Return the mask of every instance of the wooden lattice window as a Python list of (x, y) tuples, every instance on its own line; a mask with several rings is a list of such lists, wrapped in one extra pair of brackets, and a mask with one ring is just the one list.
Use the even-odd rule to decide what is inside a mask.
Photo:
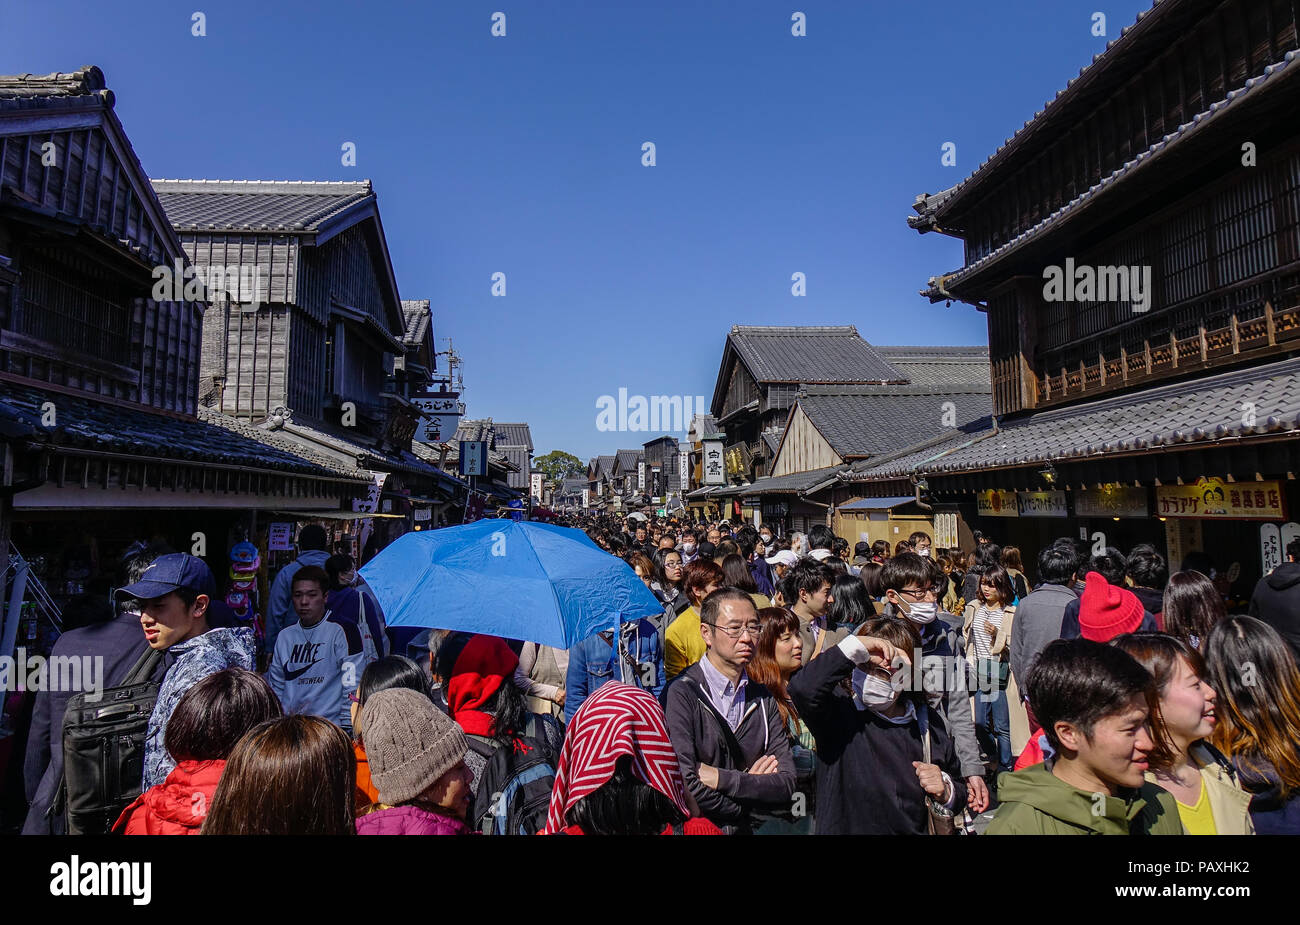
[(73, 258), (41, 251), (28, 251), (22, 262), (22, 307), (20, 325), (22, 333), (59, 346), (67, 351), (122, 364), (128, 361), (130, 315), (128, 295), (119, 283), (93, 271), (88, 264)]

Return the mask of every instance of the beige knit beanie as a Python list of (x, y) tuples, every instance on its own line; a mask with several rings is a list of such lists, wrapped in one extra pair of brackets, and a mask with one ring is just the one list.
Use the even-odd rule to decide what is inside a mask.
[(396, 805), (413, 801), (440, 777), (463, 759), (468, 749), (468, 742), (459, 725), (436, 708), (428, 697), (414, 690), (401, 688), (379, 691), (367, 698), (358, 718), (361, 737), (369, 764), (371, 777), (377, 788), (380, 803)]

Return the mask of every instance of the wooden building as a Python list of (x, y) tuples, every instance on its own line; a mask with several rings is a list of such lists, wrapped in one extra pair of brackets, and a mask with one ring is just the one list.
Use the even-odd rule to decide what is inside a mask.
[(1175, 569), (1183, 551), (1201, 546), (1219, 559), (1219, 570), (1238, 560), (1243, 588), (1275, 562), (1261, 552), (1278, 528), (1294, 517), (1300, 342), (1300, 137), (1294, 115), (1300, 108), (1296, 5), (1288, 0), (1158, 1), (963, 182), (938, 194), (918, 196), (912, 228), (960, 237), (965, 245), (965, 266), (931, 279), (924, 297), (969, 303), (988, 315), (994, 417), (981, 428), (885, 464), (869, 465), (847, 477), (895, 495), (898, 479), (924, 478), (935, 501), (954, 504), (1007, 539), (1032, 547), (1055, 536), (1102, 531), (1115, 546), (1146, 539), (1165, 545)]
[[(40, 577), (55, 595), (108, 589), (118, 554), (133, 540), (163, 537), (176, 548), (198, 550), (223, 574), (229, 542), (258, 535), (257, 512), (281, 509), (337, 511), (366, 487), (355, 460), (331, 460), (277, 436), (245, 432), (239, 422), (199, 405), (201, 343), (207, 295), (203, 287), (185, 289), (194, 269), (114, 110), (115, 99), (98, 67), (69, 73), (0, 77), (0, 431), (4, 456), (0, 474), (0, 554), (7, 558), (11, 545), (47, 569)], [(175, 288), (158, 289), (176, 273)]]

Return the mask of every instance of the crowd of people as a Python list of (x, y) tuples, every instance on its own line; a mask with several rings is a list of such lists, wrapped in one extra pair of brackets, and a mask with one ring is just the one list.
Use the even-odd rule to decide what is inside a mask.
[(1287, 563), (1261, 579), (1246, 614), (1230, 614), (1212, 569), (1194, 554), (1173, 575), (1154, 547), (1093, 550), (1064, 537), (1030, 557), (979, 534), (972, 551), (937, 548), (923, 531), (899, 543), (850, 544), (823, 525), (786, 536), (766, 525), (601, 516), (574, 521), (599, 547), (622, 559), (658, 601), (658, 611), (560, 650), (528, 641), (436, 629), (413, 637), (385, 626), (381, 607), (347, 556), (329, 556), (320, 527), (303, 527), (295, 560), (273, 577), (264, 637), (220, 619), (210, 569), (194, 555), (139, 549), (126, 561), (114, 615), (63, 634), (54, 654), (103, 657), (107, 688), (153, 696), (135, 751), (121, 757), (140, 779), (123, 781), (124, 798), (86, 796), (84, 759), (64, 757), (68, 692), (38, 692), (25, 757), (26, 833), (113, 832), (128, 834), (1231, 834), (1300, 833), (1300, 539), (1287, 548)]

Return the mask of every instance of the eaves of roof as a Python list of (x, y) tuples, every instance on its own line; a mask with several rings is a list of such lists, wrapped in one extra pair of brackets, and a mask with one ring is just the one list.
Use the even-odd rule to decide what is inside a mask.
[(1295, 64), (1298, 51), (1293, 49), (1285, 54), (1282, 61), (1269, 65), (1261, 75), (1248, 79), (1243, 87), (1229, 92), (1225, 98), (1163, 138), (1081, 194), (1033, 226), (970, 265), (930, 279), (928, 288), (918, 292), (932, 302), (961, 297), (952, 290), (975, 275), (1037, 240), (1049, 231), (1058, 231), (1099, 200), (1115, 191), (1124, 180), (1155, 168), (1176, 144), (1201, 132), (1247, 99), (1256, 99), (1262, 94), (1283, 85), (1300, 73), (1300, 65)]

